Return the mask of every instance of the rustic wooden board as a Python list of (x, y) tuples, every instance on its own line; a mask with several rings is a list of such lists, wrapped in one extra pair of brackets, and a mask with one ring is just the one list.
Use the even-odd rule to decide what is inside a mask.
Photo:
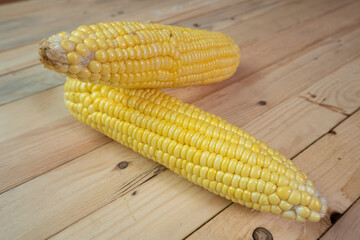
[[(353, 0), (286, 1), (282, 0), (256, 1), (245, 0), (173, 1), (110, 0), (50, 1), (39, 0), (8, 3), (0, 6), (0, 82), (0, 232), (0, 239), (111, 239), (216, 239), (251, 238), (252, 231), (259, 226), (267, 228), (276, 239), (315, 239), (323, 235), (324, 240), (337, 236), (354, 237), (349, 229), (358, 227), (359, 189), (355, 187), (360, 183), (356, 173), (359, 169), (359, 143), (360, 71), (360, 2)], [(236, 74), (231, 78), (219, 84), (164, 90), (168, 93), (218, 115), (254, 134), (293, 159), (304, 171), (308, 172), (321, 192), (328, 198), (330, 208), (327, 217), (317, 224), (300, 224), (270, 215), (251, 211), (206, 191), (78, 122), (69, 114), (63, 103), (63, 77), (42, 68), (37, 59), (37, 40), (62, 30), (70, 30), (83, 23), (118, 20), (134, 20), (151, 21), (221, 31), (232, 36), (242, 49), (242, 62)], [(345, 213), (333, 227), (328, 215)]]
[(324, 240), (332, 240), (351, 239), (355, 239), (359, 237), (360, 235), (360, 219), (359, 215), (360, 211), (360, 202), (358, 199), (356, 202), (334, 226), (322, 237), (319, 239)]

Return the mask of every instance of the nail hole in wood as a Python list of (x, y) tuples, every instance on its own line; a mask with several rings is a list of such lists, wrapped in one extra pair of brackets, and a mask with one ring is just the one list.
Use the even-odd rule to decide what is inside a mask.
[(132, 194), (132, 196), (135, 196), (137, 193), (137, 191), (134, 191)]
[(337, 158), (338, 160), (342, 160), (342, 158), (340, 157)]
[(196, 23), (194, 23), (193, 26), (196, 27), (200, 27), (200, 24)]
[(128, 162), (124, 161), (123, 161), (119, 163), (118, 166), (120, 169), (124, 169), (128, 167)]
[(329, 133), (335, 135), (338, 133), (334, 130), (330, 130)]
[(332, 224), (335, 224), (341, 217), (343, 215), (337, 212), (332, 212), (330, 215), (330, 220)]
[(315, 94), (313, 94), (309, 92), (306, 94), (309, 94), (311, 98), (316, 98), (318, 96)]
[(263, 100), (262, 100), (258, 102), (258, 104), (263, 106), (267, 104), (267, 102)]
[(259, 227), (255, 229), (252, 235), (253, 239), (256, 240), (273, 240), (273, 237), (271, 233), (266, 229), (262, 227)]

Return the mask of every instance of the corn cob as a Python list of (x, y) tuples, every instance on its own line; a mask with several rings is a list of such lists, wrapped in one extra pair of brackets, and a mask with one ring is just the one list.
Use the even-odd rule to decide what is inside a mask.
[(45, 67), (79, 80), (94, 83), (125, 88), (159, 88), (206, 84), (221, 81), (233, 75), (238, 66), (240, 59), (240, 50), (231, 38), (222, 33), (150, 23), (146, 24), (137, 22), (112, 22), (89, 25), (83, 25), (71, 33), (61, 32), (41, 41), (39, 50), (40, 58)]
[(104, 134), (143, 155), (163, 165), (192, 182), (216, 194), (224, 197), (232, 201), (263, 212), (269, 212), (302, 222), (307, 220), (315, 222), (325, 215), (327, 208), (325, 197), (321, 197), (305, 173), (301, 171), (287, 158), (249, 134), (214, 115), (203, 111), (193, 105), (187, 104), (156, 89), (124, 89), (83, 82), (75, 79), (68, 78), (65, 87), (65, 102), (70, 111), (76, 118)]

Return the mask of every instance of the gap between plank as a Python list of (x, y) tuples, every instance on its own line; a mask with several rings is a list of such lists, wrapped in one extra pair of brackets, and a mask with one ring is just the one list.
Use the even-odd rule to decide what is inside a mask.
[(150, 177), (133, 188), (130, 187), (127, 189), (122, 193), (118, 195), (112, 200), (106, 204), (98, 208), (91, 212), (80, 218), (74, 222), (65, 227), (46, 238), (47, 239), (49, 239), (61, 232), (85, 218), (97, 211), (100, 210), (113, 202), (119, 199), (119, 198), (136, 189), (152, 179), (158, 175), (162, 172), (169, 170), (166, 167), (159, 164), (157, 166), (148, 171), (151, 175), (152, 171), (154, 175)]
[(351, 209), (353, 205), (357, 203), (358, 200), (359, 202), (360, 198), (359, 196), (347, 209), (343, 212), (338, 220), (333, 224), (328, 227), (329, 228), (325, 230), (319, 237), (319, 238), (316, 239), (319, 240), (334, 226), (340, 221), (340, 219), (344, 217), (347, 212)]
[[(91, 152), (108, 144), (112, 143), (112, 139), (109, 138), (110, 141), (107, 142), (96, 147), (92, 150), (88, 152), (87, 152), (75, 157), (75, 158), (70, 159), (66, 162), (64, 162), (53, 168), (41, 173), (42, 174), (32, 176), (32, 177), (23, 182), (19, 183), (19, 184), (12, 187), (0, 193), (0, 196), (5, 193), (18, 187), (42, 175), (54, 170), (55, 169), (69, 163), (69, 162), (74, 161), (74, 160), (83, 156)], [(108, 138), (107, 135), (106, 137)]]
[(25, 67), (21, 68), (11, 71), (1, 74), (0, 73), (0, 77), (3, 77), (7, 75), (16, 73), (16, 72), (28, 69), (36, 66), (41, 65), (41, 63), (34, 63), (36, 64), (29, 65)]
[(184, 240), (190, 236), (201, 228), (209, 222), (214, 218), (218, 216), (221, 213), (231, 206), (234, 203), (231, 203), (225, 207), (218, 212), (212, 217), (208, 219), (204, 222), (198, 227), (191, 232), (183, 238), (182, 239)]

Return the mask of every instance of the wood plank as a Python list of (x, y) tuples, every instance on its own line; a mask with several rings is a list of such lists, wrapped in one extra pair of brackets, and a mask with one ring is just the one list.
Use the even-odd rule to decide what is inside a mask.
[[(153, 162), (145, 159), (120, 144), (113, 142), (106, 145), (102, 148), (91, 152), (79, 158), (53, 170), (18, 187), (0, 195), (0, 239), (45, 239), (58, 231), (79, 219), (79, 216), (93, 211), (119, 197), (131, 189), (152, 177), (160, 171), (161, 167)], [(128, 167), (124, 169), (120, 169), (116, 166), (121, 162), (128, 162)]]
[[(70, 226), (63, 231), (50, 238), (51, 240), (70, 239), (176, 239), (180, 239), (185, 235), (181, 234), (189, 229), (195, 229), (199, 222), (205, 222), (207, 219), (208, 212), (215, 212), (218, 205), (227, 205), (227, 200), (202, 189), (187, 181), (167, 169), (154, 178), (138, 187), (134, 190), (127, 193), (118, 199), (105, 206), (98, 211), (82, 219), (78, 222)], [(194, 212), (193, 209), (206, 209), (205, 212)]]
[(359, 79), (360, 71), (359, 67), (360, 65), (360, 59), (358, 58), (346, 66), (347, 67), (342, 68), (318, 82), (314, 84), (300, 95), (309, 101), (319, 104), (323, 106), (342, 113), (345, 114), (350, 114), (360, 106), (360, 83)]
[(42, 126), (19, 136), (13, 138), (1, 144), (0, 149), (2, 153), (0, 159), (1, 163), (0, 174), (0, 186), (1, 192), (5, 191), (44, 173), (93, 150), (111, 141), (111, 139), (85, 126), (81, 123), (74, 120), (72, 116), (68, 116)]
[[(322, 77), (354, 58), (356, 51), (360, 52), (360, 30), (356, 30), (345, 35), (341, 34), (339, 38), (326, 39), (299, 53), (291, 59), (291, 64), (287, 64), (289, 59), (262, 72), (240, 82), (231, 87), (220, 90), (218, 94), (211, 97), (205, 101), (197, 101), (196, 105), (221, 116), (239, 126), (243, 126), (252, 119), (256, 118), (293, 94), (307, 86), (317, 81)], [(51, 136), (57, 134), (55, 129), (48, 129), (48, 135), (44, 134), (41, 126), (58, 126), (61, 119), (69, 115), (63, 105), (62, 94), (62, 86), (47, 93), (42, 93), (38, 96), (32, 97), (2, 107), (0, 111), (5, 117), (0, 119), (1, 133), (0, 139), (3, 141), (0, 146), (3, 150), (13, 145), (15, 141), (19, 145), (27, 146), (29, 142), (26, 137), (30, 134), (38, 134), (45, 138), (42, 142), (32, 142), (31, 147), (37, 149), (47, 149), (55, 143)], [(27, 148), (21, 148), (11, 154), (10, 158), (4, 156), (0, 157), (0, 161), (4, 162), (3, 174), (4, 184), (0, 186), (0, 192), (5, 191), (12, 187), (22, 183), (78, 156), (80, 147), (75, 144), (78, 138), (68, 137), (72, 134), (84, 134), (85, 129), (73, 130), (70, 125), (61, 127), (64, 133), (72, 133), (68, 135), (63, 134), (58, 141), (67, 141), (70, 146), (74, 144), (78, 148), (69, 150), (67, 145), (61, 146), (56, 150), (60, 155), (65, 154), (66, 158), (60, 158), (55, 161), (48, 158), (41, 153), (29, 155)], [(89, 144), (87, 149), (93, 149), (104, 144), (104, 140), (94, 133), (89, 129), (88, 137)], [(27, 166), (33, 162), (38, 162), (38, 169), (33, 172), (33, 167)], [(265, 106), (258, 106), (258, 100), (265, 100), (269, 103)], [(267, 98), (257, 99), (248, 97), (257, 95)], [(344, 44), (340, 46), (337, 40), (341, 40)], [(53, 74), (49, 71), (44, 71), (48, 74)], [(19, 79), (27, 79), (31, 82), (30, 78), (23, 78)], [(23, 163), (24, 156), (28, 156)], [(239, 118), (237, 113), (242, 113)], [(22, 118), (23, 114), (28, 118)], [(16, 162), (10, 159), (18, 159)], [(12, 178), (5, 182), (8, 177)], [(33, 77), (37, 78), (35, 72)], [(314, 60), (315, 56), (319, 60)], [(185, 97), (188, 92), (184, 92)], [(19, 136), (14, 140), (14, 136)], [(228, 108), (230, 104), (232, 109)], [(13, 174), (17, 172), (22, 174)]]
[(260, 39), (273, 34), (302, 23), (307, 20), (317, 17), (328, 12), (346, 5), (353, 1), (338, 1), (334, 0), (326, 1), (321, 0), (319, 1), (290, 1), (274, 2), (268, 1), (256, 2), (252, 2), (252, 5), (257, 5), (257, 11), (246, 12), (242, 14), (244, 6), (240, 5), (225, 9), (221, 11), (214, 12), (210, 19), (208, 16), (204, 15), (182, 21), (180, 24), (187, 27), (194, 27), (194, 23), (200, 28), (215, 31), (221, 31), (235, 38), (240, 46), (246, 46)]
[(35, 1), (28, 1), (18, 2), (13, 4), (9, 4), (1, 7), (0, 10), (0, 21), (9, 20), (7, 19), (12, 18), (15, 16), (21, 16), (32, 13), (35, 13), (39, 11), (43, 11), (48, 8), (51, 7), (58, 7), (66, 2), (66, 0), (59, 0), (55, 2), (48, 1), (44, 0), (39, 0)]
[[(230, 202), (182, 179), (174, 174), (164, 173), (151, 179), (134, 190), (139, 197), (134, 198), (129, 194), (125, 196), (129, 202), (127, 207), (122, 198), (118, 199), (68, 227), (63, 231), (54, 236), (54, 239), (67, 239), (71, 236), (76, 239), (105, 238), (146, 239), (180, 239), (185, 237), (223, 209), (230, 204)], [(252, 127), (258, 130), (257, 135), (261, 138), (268, 138), (270, 129), (280, 128), (276, 134), (281, 136), (270, 138), (269, 145), (287, 145), (290, 141), (292, 145), (288, 147), (284, 153), (290, 156), (294, 156), (306, 146), (308, 141), (312, 141), (325, 132), (344, 117), (343, 115), (303, 100), (295, 96), (295, 102), (284, 102), (265, 116), (249, 124), (246, 128)], [(225, 238), (219, 238), (208, 235), (206, 239), (236, 239), (231, 237)], [(213, 226), (214, 231), (218, 231), (223, 226)], [(288, 117), (297, 112), (290, 122)], [(238, 206), (243, 211), (248, 211), (244, 206)], [(323, 124), (322, 129), (316, 126)], [(243, 218), (245, 222), (251, 218)], [(298, 139), (295, 143), (291, 139)], [(260, 126), (267, 125), (265, 129)]]
[(360, 212), (360, 202), (358, 199), (355, 204), (347, 211), (335, 225), (331, 227), (329, 231), (322, 237), (319, 239), (324, 240), (334, 240), (351, 239), (355, 239), (359, 237), (360, 235), (360, 220), (359, 216)]
[[(318, 0), (314, 6), (313, 1), (309, 1), (303, 2), (298, 10), (298, 16), (296, 19), (292, 18), (293, 14), (288, 14), (299, 5), (289, 1), (285, 2), (272, 1), (262, 2), (244, 2), (231, 7), (231, 3), (218, 5), (204, 1), (200, 3), (192, 4), (191, 6), (185, 5), (185, 9), (180, 12), (183, 14), (176, 14), (165, 16), (165, 18), (157, 19), (162, 23), (186, 26), (190, 23), (194, 23), (196, 20), (192, 20), (194, 16), (202, 15), (200, 19), (206, 19), (207, 24), (214, 24), (223, 21), (224, 17), (236, 14), (241, 15), (241, 19), (234, 20), (228, 19), (231, 23), (224, 23), (228, 28), (235, 27), (240, 34), (235, 40), (242, 46), (251, 41), (255, 41), (254, 36), (259, 37), (263, 37), (270, 33), (262, 31), (262, 28), (273, 29), (273, 33), (295, 24), (299, 23), (314, 16), (314, 10), (317, 10), (319, 15), (324, 13), (339, 6), (339, 1), (326, 1), (326, 4)], [(0, 53), (0, 59), (8, 59), (0, 67), (0, 75), (15, 71), (32, 65), (37, 62), (37, 42), (24, 47), (11, 49)], [(2, 94), (2, 98), (12, 100), (30, 95), (31, 94), (37, 92), (37, 87), (22, 94), (12, 95), (12, 91), (7, 92), (7, 94)], [(23, 89), (23, 82), (19, 81), (8, 75), (0, 78), (0, 82), (1, 86), (5, 79), (14, 86), (9, 87), (14, 88)], [(50, 80), (45, 86), (50, 87), (58, 86)], [(39, 81), (35, 78), (30, 79), (25, 78), (30, 82), (34, 82)], [(250, 32), (245, 26), (253, 26)], [(225, 33), (232, 35), (235, 31), (229, 31)], [(269, 18), (269, 21), (262, 21), (263, 18)], [(273, 21), (281, 23), (274, 26)], [(10, 59), (17, 59), (18, 61), (8, 60), (10, 54)], [(34, 66), (34, 71), (40, 67)], [(9, 85), (5, 85), (1, 88), (7, 88)], [(217, 28), (213, 30), (223, 31)], [(20, 70), (19, 75), (24, 74)], [(43, 90), (44, 86), (38, 90)], [(321, 2), (322, 7), (318, 6)], [(39, 86), (37, 83), (33, 86)], [(345, 1), (340, 4), (345, 4)]]
[[(358, 175), (360, 168), (360, 148), (354, 147), (353, 143), (359, 140), (360, 134), (359, 122), (360, 120), (360, 111), (359, 111), (335, 128), (333, 132), (326, 135), (295, 158), (294, 161), (299, 167), (305, 171), (314, 182), (318, 190), (327, 198), (329, 209), (327, 216), (318, 223), (309, 223), (303, 224), (283, 219), (279, 216), (275, 217), (269, 214), (256, 213), (241, 207), (237, 204), (233, 204), (210, 221), (194, 233), (187, 239), (209, 239), (209, 237), (220, 239), (242, 239), (251, 238), (254, 229), (261, 226), (269, 230), (273, 235), (274, 239), (317, 239), (331, 224), (329, 218), (329, 213), (334, 212), (343, 213), (360, 195), (360, 189), (357, 187), (360, 182)], [(233, 231), (237, 226), (244, 226), (237, 231)], [(222, 229), (218, 232), (214, 229)]]
[[(251, 21), (252, 18), (256, 18), (264, 14), (270, 14), (273, 10), (285, 5), (286, 6), (294, 2), (295, 1), (285, 1), (271, 0), (266, 2), (262, 1), (250, 1), (241, 3), (230, 7), (224, 8), (217, 8), (216, 11), (213, 11), (208, 14), (199, 14), (193, 15), (189, 18), (184, 18), (177, 15), (172, 16), (167, 19), (162, 19), (163, 23), (174, 25), (180, 25), (186, 27), (204, 29), (215, 31), (220, 31), (227, 26), (236, 26), (237, 22), (230, 16), (236, 15), (241, 17), (243, 21)], [(235, 32), (228, 31), (227, 34), (231, 34)], [(304, 1), (304, 5), (307, 5), (307, 1)]]
[(0, 76), (7, 74), (26, 68), (28, 68), (37, 64), (39, 65), (38, 56), (38, 44), (36, 43), (37, 44), (32, 44), (26, 45), (13, 49), (9, 49), (0, 52)]
[(242, 59), (239, 67), (234, 76), (220, 83), (208, 85), (174, 89), (165, 89), (164, 91), (172, 95), (180, 97), (183, 101), (194, 102), (234, 83), (241, 81), (245, 78), (277, 62), (281, 61), (323, 39), (340, 32), (357, 26), (360, 21), (360, 15), (356, 13), (360, 10), (360, 1), (354, 3), (322, 15), (316, 18), (308, 20), (301, 24), (264, 38), (249, 46), (242, 49)]
[(55, 72), (47, 70), (41, 65), (35, 65), (34, 67), (26, 68), (20, 71), (16, 71), (10, 74), (5, 75), (0, 77), (1, 86), (0, 91), (0, 105), (34, 94), (38, 92), (46, 90), (55, 86), (61, 85), (65, 83), (65, 77)]
[[(135, 19), (138, 21), (157, 21), (163, 18), (167, 18), (175, 13), (180, 14), (193, 8), (197, 8), (199, 4), (205, 8), (202, 12), (228, 5), (233, 5), (240, 2), (235, 0), (225, 1), (216, 0), (208, 1), (183, 1), (179, 0), (169, 1), (162, 1), (160, 0), (146, 1), (137, 0), (133, 1), (127, 0), (118, 2), (109, 2), (97, 1), (90, 4), (88, 1), (65, 3), (39, 11), (34, 16), (33, 12), (29, 12), (25, 15), (13, 17), (14, 15), (7, 19), (0, 21), (7, 24), (0, 25), (0, 32), (8, 33), (0, 39), (0, 50), (8, 48), (12, 48), (40, 40), (48, 36), (57, 32), (66, 30), (71, 31), (78, 26), (82, 24), (90, 24), (98, 22), (115, 21), (132, 21)], [(42, 19), (47, 19), (46, 23)], [(58, 14), (60, 12), (63, 14)]]
[(63, 85), (31, 96), (2, 106), (0, 106), (0, 128), (0, 143), (1, 143), (12, 138), (26, 133), (40, 127), (62, 118), (70, 115), (64, 104), (63, 95), (64, 94)]

